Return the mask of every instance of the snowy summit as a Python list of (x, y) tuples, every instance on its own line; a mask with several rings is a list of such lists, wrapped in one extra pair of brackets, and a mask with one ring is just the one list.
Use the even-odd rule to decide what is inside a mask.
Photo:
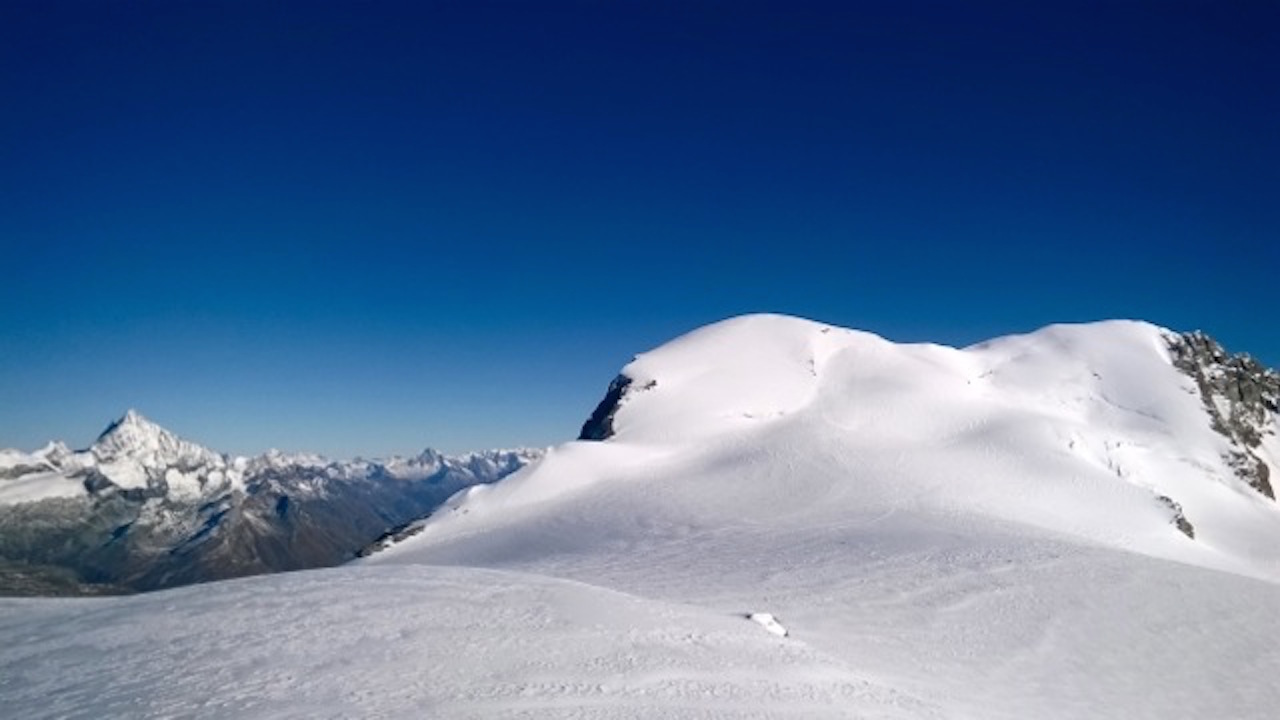
[[(870, 334), (784, 316), (753, 315), (715, 323), (635, 358), (610, 385), (580, 435), (498, 483), (469, 487), (371, 555), (343, 568), (238, 581), (139, 597), (52, 604), (34, 599), (0, 603), (0, 635), (25, 638), (0, 650), (0, 699), (21, 716), (107, 715), (514, 717), (1268, 718), (1280, 700), (1273, 678), (1280, 674), (1280, 508), (1274, 498), (1280, 377), (1244, 356), (1231, 355), (1207, 337), (1129, 321), (1054, 326), (965, 348), (896, 344)], [(219, 677), (257, 677), (228, 690)]]

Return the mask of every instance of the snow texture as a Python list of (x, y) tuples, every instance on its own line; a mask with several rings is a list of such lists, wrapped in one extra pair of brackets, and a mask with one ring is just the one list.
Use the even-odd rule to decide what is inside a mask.
[[(1280, 508), (1239, 479), (1224, 459), (1230, 443), (1211, 428), (1195, 384), (1170, 364), (1165, 329), (1129, 321), (1052, 327), (963, 349), (891, 343), (873, 335), (780, 316), (756, 315), (717, 323), (640, 356), (621, 372), (645, 392), (625, 393), (612, 414), (609, 440), (568, 443), (495, 485), (462, 490), (409, 537), (349, 567), (107, 600), (0, 601), (0, 702), (17, 717), (187, 716), (312, 717), (577, 717), (1270, 718), (1280, 703)], [(1164, 497), (1195, 526), (1195, 540), (1182, 534)]]

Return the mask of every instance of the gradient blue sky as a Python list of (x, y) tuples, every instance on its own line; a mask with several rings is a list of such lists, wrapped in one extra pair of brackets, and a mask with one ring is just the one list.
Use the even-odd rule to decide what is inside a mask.
[(81, 446), (129, 406), (210, 447), (243, 454), (271, 447), (346, 455), (549, 444), (573, 437), (615, 373), (634, 354), (707, 322), (750, 311), (780, 311), (873, 331), (895, 340), (964, 344), (1057, 322), (1134, 316), (1179, 329), (1201, 328), (1272, 365), (1280, 364), (1280, 50), (1280, 4), (1261, 2), (585, 2), (581, 3), (81, 2), (6, 0), (0, 8), (0, 447), (33, 448), (56, 436)]

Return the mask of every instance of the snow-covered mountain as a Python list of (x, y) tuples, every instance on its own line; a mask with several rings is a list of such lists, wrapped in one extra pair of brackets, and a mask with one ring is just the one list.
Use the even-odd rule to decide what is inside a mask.
[(543, 460), (497, 484), (468, 489), (449, 501), (411, 537), (361, 562), (366, 565), (454, 565), (493, 568), (578, 581), (663, 602), (681, 602), (727, 615), (770, 613), (802, 644), (877, 687), (886, 686), (915, 711), (899, 713), (874, 694), (818, 714), (931, 717), (1269, 717), (1280, 700), (1272, 679), (1280, 673), (1280, 513), (1268, 481), (1276, 468), (1278, 376), (1244, 356), (1231, 356), (1209, 338), (1127, 321), (1055, 326), (966, 348), (894, 344), (874, 335), (787, 317), (750, 315), (709, 326), (646, 353), (624, 368), (574, 442), (555, 448)]
[[(1280, 377), (1247, 356), (1231, 356), (1203, 333), (1179, 334), (1144, 323), (1123, 321), (1052, 327), (963, 349), (931, 345), (897, 345), (876, 336), (786, 317), (765, 315), (739, 318), (704, 328), (640, 357), (621, 371), (581, 431), (579, 440), (605, 440), (603, 444), (574, 443), (554, 449), (542, 463), (497, 486), (479, 487), (450, 501), (451, 513), (439, 513), (426, 525), (431, 534), (391, 554), (395, 556), (450, 544), (449, 538), (545, 518), (550, 502), (575, 506), (595, 492), (616, 493), (642, 488), (639, 509), (660, 505), (662, 517), (687, 517), (694, 526), (707, 525), (707, 517), (775, 523), (781, 515), (811, 522), (815, 515), (922, 510), (1016, 523), (1085, 541), (1265, 578), (1280, 579), (1280, 514), (1269, 479), (1280, 458), (1276, 419)], [(612, 536), (633, 522), (602, 514), (588, 520), (612, 527)]]
[(75, 453), (59, 442), (34, 452), (0, 451), (0, 593), (101, 592), (147, 589), (275, 571), (334, 565), (350, 557), (385, 531), (423, 514), (463, 486), (495, 481), (539, 456), (537, 450), (493, 451), (450, 458), (429, 449), (417, 457), (374, 461), (335, 462), (319, 456), (270, 453), (251, 458), (226, 456), (181, 438), (131, 410), (105, 430), (90, 448)]
[(558, 717), (1271, 718), (1280, 702), (1280, 507), (1274, 498), (1280, 377), (1244, 356), (1232, 356), (1207, 337), (1126, 321), (1055, 327), (964, 348), (895, 344), (873, 335), (788, 317), (757, 314), (716, 323), (637, 357), (610, 386), (580, 435), (500, 482), (463, 489), (425, 518), (384, 539), (377, 552), (340, 568), (244, 580), (133, 598), (0, 602), (0, 636), (24, 638), (0, 648), (0, 701), (25, 718), (85, 715)]

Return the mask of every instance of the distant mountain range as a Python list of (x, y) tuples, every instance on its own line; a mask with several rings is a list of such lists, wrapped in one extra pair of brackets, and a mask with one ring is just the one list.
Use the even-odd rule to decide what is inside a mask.
[(340, 462), (313, 455), (269, 453), (255, 457), (230, 457), (185, 440), (131, 410), (107, 428), (90, 448), (74, 452), (58, 441), (32, 453), (0, 450), (0, 595), (112, 593), (147, 590), (269, 572), (331, 566), (345, 561), (391, 529), (424, 515), (461, 488), (498, 480), (540, 456), (540, 450), (496, 450), (449, 457), (428, 449), (416, 457)]

